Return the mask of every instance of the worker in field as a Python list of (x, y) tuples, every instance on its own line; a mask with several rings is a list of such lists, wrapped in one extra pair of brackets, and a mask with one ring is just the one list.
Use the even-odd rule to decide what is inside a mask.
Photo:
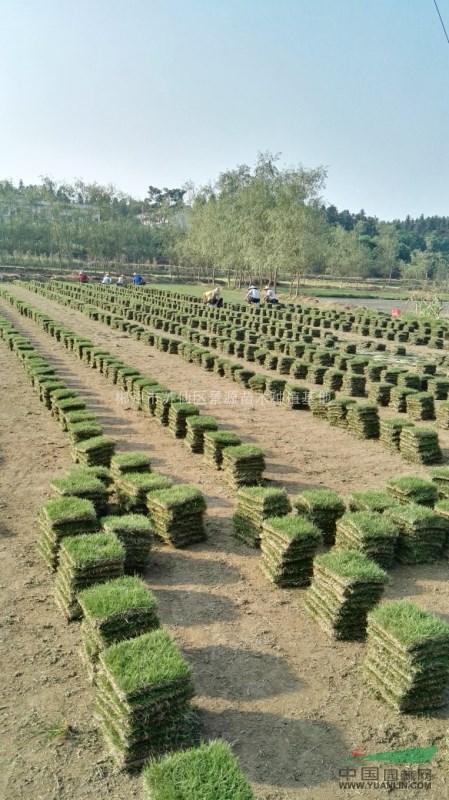
[(218, 307), (222, 307), (223, 304), (223, 300), (221, 296), (221, 287), (216, 285), (212, 290), (208, 291), (203, 294), (203, 299), (205, 303)]
[(278, 300), (277, 296), (275, 292), (268, 283), (264, 288), (265, 295), (264, 296), (264, 301), (269, 304), (271, 305), (276, 304), (278, 304)]
[(254, 304), (256, 305), (260, 303), (260, 291), (256, 286), (252, 284), (249, 288), (245, 300), (250, 304)]
[(106, 272), (101, 282), (103, 286), (104, 285), (111, 285), (112, 281), (112, 280), (108, 272)]
[(124, 286), (125, 284), (125, 279), (124, 275), (120, 275), (117, 279), (117, 286)]
[(139, 274), (135, 272), (134, 271), (132, 281), (134, 285), (139, 285), (137, 286), (145, 285), (145, 282), (140, 274)]
[(81, 283), (87, 283), (88, 281), (88, 277), (84, 270), (81, 270), (78, 275), (78, 281)]

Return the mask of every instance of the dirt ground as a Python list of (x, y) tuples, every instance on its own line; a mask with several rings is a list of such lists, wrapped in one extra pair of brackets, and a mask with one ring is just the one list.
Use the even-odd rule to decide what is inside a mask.
[[(258, 554), (231, 538), (232, 495), (220, 477), (155, 421), (134, 410), (120, 392), (1, 300), (0, 308), (56, 368), (63, 380), (77, 389), (121, 450), (142, 449), (150, 454), (154, 468), (180, 482), (191, 482), (205, 492), (209, 541), (180, 552), (156, 546), (146, 578), (158, 600), (161, 620), (191, 664), (206, 738), (221, 737), (230, 742), (259, 800), (325, 800), (353, 797), (378, 798), (380, 790), (339, 788), (339, 771), (356, 746), (367, 753), (437, 744), (441, 749), (432, 762), (432, 789), (395, 790), (396, 798), (447, 798), (447, 708), (432, 717), (401, 717), (370, 695), (360, 674), (364, 644), (333, 643), (303, 610), (304, 590), (276, 590), (265, 579), (258, 566)], [(92, 711), (93, 694), (78, 657), (79, 633), (77, 624), (66, 625), (52, 598), (52, 582), (35, 551), (37, 510), (49, 494), (49, 481), (71, 465), (66, 437), (31, 390), (19, 361), (0, 343), (0, 482), (2, 569), (2, 656), (4, 693), (0, 713), (3, 746), (0, 794), (6, 800), (34, 797), (44, 800), (83, 800), (89, 798), (126, 800), (141, 796), (140, 780), (117, 772), (96, 732)], [(352, 490), (380, 487), (391, 475), (426, 472), (409, 466), (398, 456), (388, 453), (376, 442), (361, 442), (304, 412), (295, 413), (271, 403), (251, 405), (235, 384), (152, 348), (15, 286), (15, 293), (170, 387), (204, 398), (203, 411), (209, 410), (222, 424), (265, 449), (271, 485), (284, 485), (292, 495), (309, 486), (329, 486), (347, 496)], [(386, 594), (390, 598), (407, 597), (449, 620), (448, 566), (446, 561), (433, 565), (394, 568)]]

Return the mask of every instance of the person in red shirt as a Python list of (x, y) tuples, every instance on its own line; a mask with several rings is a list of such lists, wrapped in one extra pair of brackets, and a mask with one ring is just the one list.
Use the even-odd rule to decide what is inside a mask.
[(80, 283), (84, 283), (88, 282), (88, 277), (86, 273), (82, 270), (79, 273), (78, 278), (78, 280)]

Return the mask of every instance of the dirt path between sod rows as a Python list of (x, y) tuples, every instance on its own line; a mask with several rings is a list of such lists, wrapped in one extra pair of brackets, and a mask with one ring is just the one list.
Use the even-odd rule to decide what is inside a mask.
[[(30, 322), (20, 317), (4, 302), (1, 308), (57, 368), (64, 380), (77, 388), (121, 447), (148, 450), (156, 469), (199, 486), (208, 498), (209, 543), (179, 552), (158, 547), (148, 571), (148, 583), (159, 599), (161, 619), (193, 666), (198, 704), (203, 710), (206, 737), (221, 736), (230, 741), (255, 789), (257, 798), (269, 799), (349, 797), (348, 790), (338, 790), (338, 771), (355, 745), (371, 752), (442, 742), (448, 724), (443, 713), (436, 719), (401, 718), (370, 697), (359, 674), (364, 652), (363, 645), (335, 644), (322, 633), (303, 611), (303, 591), (286, 592), (273, 589), (258, 570), (258, 555), (230, 538), (231, 496), (218, 475), (206, 467), (201, 456), (193, 456), (154, 420), (125, 407), (116, 390)], [(56, 630), (49, 658), (53, 657), (57, 644), (67, 649), (65, 672), (70, 692), (69, 672), (76, 671), (77, 696), (69, 707), (52, 689), (52, 673), (46, 690), (55, 703), (55, 712), (44, 717), (47, 725), (60, 717), (77, 729), (80, 718), (86, 722), (80, 733), (53, 747), (37, 747), (25, 725), (18, 738), (26, 762), (36, 750), (41, 767), (28, 794), (10, 783), (5, 797), (90, 798), (89, 776), (96, 775), (95, 794), (99, 797), (133, 797), (137, 782), (115, 775), (99, 743), (95, 743), (94, 726), (87, 698), (91, 696), (77, 657), (77, 626), (66, 626), (52, 604), (51, 585), (31, 546), (35, 539), (34, 514), (54, 473), (68, 465), (66, 449), (62, 461), (34, 467), (41, 486), (32, 509), (11, 494), (11, 512), (18, 527), (18, 552), (14, 556), (16, 539), (7, 538), (8, 556), (15, 559), (10, 574), (27, 573), (18, 587), (7, 582), (12, 606), (28, 594), (22, 583), (31, 579), (39, 581), (39, 593), (33, 588), (27, 604), (34, 607), (36, 594), (43, 595), (45, 612), (38, 610), (44, 625), (52, 620)], [(74, 313), (31, 295), (29, 301), (143, 370), (154, 374), (173, 389), (170, 374), (183, 381), (210, 377), (220, 391), (224, 380), (209, 375), (174, 356), (162, 354)], [(432, 566), (394, 569), (388, 593), (390, 597), (409, 596), (424, 607), (449, 616), (449, 593), (446, 587), (447, 562)], [(11, 674), (22, 670), (23, 695), (15, 697), (10, 728), (26, 718), (25, 708), (54, 709), (34, 688), (36, 671), (31, 658), (42, 646), (38, 635), (33, 644), (25, 617), (13, 628), (25, 655)], [(310, 454), (309, 470), (315, 469), (315, 483), (350, 490), (380, 484), (371, 473), (368, 482), (356, 475), (356, 449), (366, 446), (335, 430), (345, 443), (354, 447), (354, 463), (333, 454), (335, 481), (329, 482), (330, 463), (320, 460), (319, 442)], [(8, 496), (8, 487), (30, 482), (25, 470), (34, 457), (26, 426), (19, 415), (12, 426), (2, 425), (1, 439), (9, 439), (10, 455), (1, 472), (6, 484), (1, 495)], [(314, 423), (329, 439), (335, 432), (309, 415), (300, 415), (295, 433), (291, 412), (269, 406), (262, 409), (270, 430), (281, 411), (285, 416), (284, 436), (290, 441)], [(285, 477), (295, 490), (313, 482), (298, 458), (297, 472), (291, 473), (292, 454), (274, 451), (269, 474)], [(56, 424), (27, 387), (15, 390), (26, 408), (32, 402), (46, 421), (45, 440), (65, 442)], [(369, 467), (385, 478), (392, 474), (390, 457), (372, 442)], [(443, 757), (434, 762), (434, 788), (424, 796), (439, 798), (447, 795)], [(15, 357), (6, 352), (7, 374), (12, 378), (24, 374)], [(241, 412), (232, 407), (224, 409), (234, 430)], [(33, 554), (33, 563), (28, 566), (20, 552), (26, 546)], [(422, 791), (395, 792), (397, 797), (421, 797)], [(76, 760), (69, 756), (75, 741), (80, 755)], [(2, 383), (2, 392), (9, 400), (13, 392)], [(379, 797), (378, 791), (365, 790), (364, 797)], [(9, 730), (14, 755), (19, 746)], [(261, 420), (259, 430), (269, 436)], [(71, 777), (75, 769), (76, 789)], [(50, 776), (56, 769), (57, 781)]]

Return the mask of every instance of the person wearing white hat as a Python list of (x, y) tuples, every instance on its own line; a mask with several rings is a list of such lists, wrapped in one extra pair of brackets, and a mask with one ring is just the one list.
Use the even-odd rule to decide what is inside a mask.
[(252, 283), (249, 288), (247, 294), (245, 298), (246, 301), (251, 304), (259, 304), (260, 302), (260, 293), (256, 286), (255, 287)]
[(112, 281), (109, 275), (109, 273), (105, 273), (105, 274), (101, 282), (104, 285), (111, 285)]
[(268, 283), (264, 288), (265, 293), (264, 300), (269, 304), (276, 304), (278, 303), (278, 299), (275, 292), (274, 291)]

